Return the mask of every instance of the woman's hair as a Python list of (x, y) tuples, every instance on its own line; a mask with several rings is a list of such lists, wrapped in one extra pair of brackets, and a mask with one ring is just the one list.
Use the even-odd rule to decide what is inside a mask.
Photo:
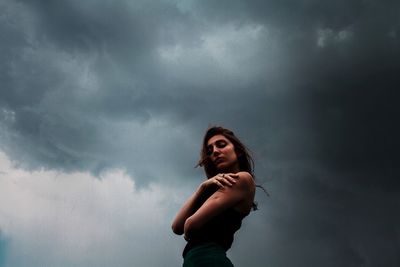
[[(210, 178), (218, 174), (218, 170), (216, 168), (214, 164), (210, 159), (210, 156), (207, 152), (207, 147), (209, 139), (216, 135), (222, 135), (230, 141), (234, 146), (235, 152), (237, 156), (240, 171), (247, 171), (255, 180), (254, 171), (254, 162), (250, 154), (249, 150), (234, 134), (231, 130), (218, 126), (213, 126), (207, 130), (205, 135), (203, 139), (202, 150), (201, 148), (200, 159), (197, 166), (204, 167), (205, 172), (208, 178)], [(253, 202), (252, 206), (253, 210), (257, 210), (257, 202)], [(262, 188), (267, 195), (269, 195), (267, 191), (260, 184), (255, 186)]]
[[(210, 178), (218, 174), (219, 173), (214, 164), (211, 160), (207, 148), (209, 139), (216, 135), (222, 135), (230, 141), (234, 145), (235, 153), (236, 153), (239, 165), (239, 170), (248, 172), (253, 178), (255, 181), (254, 168), (254, 162), (250, 153), (250, 151), (234, 134), (231, 130), (218, 126), (213, 126), (207, 130), (203, 139), (202, 147), (200, 155), (200, 159), (197, 166), (204, 167), (205, 172), (207, 177)], [(265, 192), (267, 196), (270, 196), (266, 189), (261, 185), (256, 184), (255, 186), (261, 188)], [(253, 210), (257, 210), (257, 202), (253, 202)]]
[(237, 156), (240, 171), (245, 171), (249, 173), (254, 177), (254, 162), (250, 154), (249, 150), (234, 134), (231, 130), (221, 127), (217, 126), (213, 126), (207, 130), (205, 135), (203, 141), (202, 147), (200, 155), (200, 159), (197, 166), (203, 167), (208, 178), (212, 177), (218, 174), (218, 171), (215, 166), (214, 163), (210, 160), (210, 156), (207, 152), (207, 147), (209, 139), (216, 135), (222, 135), (230, 141), (234, 146), (235, 152)]

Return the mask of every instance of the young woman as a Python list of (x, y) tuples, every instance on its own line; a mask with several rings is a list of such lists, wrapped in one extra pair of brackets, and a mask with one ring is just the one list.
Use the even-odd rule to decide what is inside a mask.
[(248, 215), (254, 205), (255, 186), (253, 175), (253, 161), (246, 148), (240, 140), (230, 130), (220, 127), (213, 127), (208, 129), (204, 137), (199, 165), (203, 167), (208, 178), (198, 188), (182, 207), (173, 222), (172, 227), (173, 232), (179, 235), (184, 234), (187, 244), (183, 252), (184, 262), (183, 267), (191, 267), (234, 266), (226, 256), (226, 251), (231, 247), (234, 237), (234, 233), (241, 227), (242, 219)]

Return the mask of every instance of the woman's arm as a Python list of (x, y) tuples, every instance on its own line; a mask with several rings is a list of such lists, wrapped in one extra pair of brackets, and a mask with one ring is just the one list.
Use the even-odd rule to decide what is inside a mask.
[(234, 180), (238, 178), (238, 175), (234, 174), (219, 174), (203, 182), (199, 187), (193, 194), (186, 202), (179, 211), (174, 220), (172, 224), (172, 229), (175, 234), (182, 235), (184, 232), (184, 226), (187, 219), (196, 212), (199, 207), (199, 203), (204, 202), (208, 198), (219, 188), (224, 188), (226, 184), (228, 186), (232, 186), (236, 181)]
[(201, 207), (186, 219), (184, 225), (184, 229), (185, 237), (190, 238), (190, 233), (194, 230), (198, 229), (211, 219), (223, 211), (231, 207), (237, 206), (239, 204), (244, 201), (248, 204), (249, 210), (254, 197), (255, 191), (255, 186), (253, 178), (249, 173), (245, 172), (239, 172), (237, 182), (235, 186), (227, 187), (222, 187), (210, 197), (206, 201)]
[(172, 224), (172, 230), (175, 234), (180, 235), (184, 234), (184, 226), (186, 219), (194, 213), (197, 205), (196, 205), (204, 194), (205, 194), (205, 188), (201, 185), (192, 195), (181, 208), (175, 218)]

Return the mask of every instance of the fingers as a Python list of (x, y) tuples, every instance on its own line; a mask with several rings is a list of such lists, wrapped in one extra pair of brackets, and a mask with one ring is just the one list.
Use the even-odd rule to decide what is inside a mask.
[(233, 173), (229, 173), (224, 176), (227, 177), (227, 176), (231, 179), (236, 182), (236, 178), (237, 180), (239, 178), (239, 174)]
[(236, 181), (239, 177), (239, 175), (234, 173), (230, 173), (226, 174), (223, 174), (223, 177), (228, 180), (232, 183), (236, 183)]
[(239, 176), (236, 174), (231, 173), (227, 174), (219, 174), (214, 177), (214, 183), (218, 185), (218, 186), (223, 188), (226, 185), (231, 187), (232, 186), (236, 183), (236, 180)]
[(224, 185), (216, 178), (215, 177), (214, 182), (218, 187), (223, 188), (224, 188)]

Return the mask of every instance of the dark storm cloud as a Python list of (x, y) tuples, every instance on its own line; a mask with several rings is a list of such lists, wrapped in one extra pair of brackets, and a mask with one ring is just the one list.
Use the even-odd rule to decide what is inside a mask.
[[(255, 152), (257, 178), (265, 183), (273, 197), (262, 204), (269, 211), (260, 216), (277, 234), (271, 234), (273, 254), (262, 253), (252, 266), (263, 266), (270, 261), (276, 266), (298, 265), (352, 266), (397, 265), (400, 261), (396, 253), (399, 247), (399, 184), (398, 153), (399, 143), (398, 110), (397, 106), (400, 62), (400, 4), (396, 1), (169, 1), (130, 3), (126, 1), (4, 1), (0, 4), (1, 70), (0, 127), (1, 147), (23, 166), (33, 168), (47, 167), (66, 171), (87, 170), (96, 173), (109, 167), (124, 167), (142, 183), (165, 177), (191, 177), (198, 154), (199, 141), (204, 130), (209, 124), (221, 124), (234, 129)], [(267, 240), (269, 233), (262, 233)]]
[(2, 94), (3, 140), (8, 140), (12, 145), (2, 144), (9, 152), (24, 163), (33, 167), (41, 165), (69, 170), (102, 168), (104, 164), (114, 165), (113, 159), (103, 155), (109, 153), (107, 146), (114, 138), (109, 121), (130, 120), (145, 123), (156, 113), (163, 112), (159, 108), (163, 102), (176, 102), (173, 92), (169, 93), (159, 92), (162, 84), (153, 55), (158, 35), (158, 24), (153, 21), (152, 15), (154, 11), (163, 26), (163, 17), (175, 17), (176, 9), (169, 7), (155, 6), (154, 10), (131, 6), (122, 2), (114, 4), (100, 3), (94, 12), (92, 4), (84, 5), (80, 3), (63, 1), (49, 3), (45, 1), (40, 3), (22, 2), (16, 3), (12, 2), (4, 3), (2, 28), (3, 40), (11, 40), (2, 44), (3, 55)]

